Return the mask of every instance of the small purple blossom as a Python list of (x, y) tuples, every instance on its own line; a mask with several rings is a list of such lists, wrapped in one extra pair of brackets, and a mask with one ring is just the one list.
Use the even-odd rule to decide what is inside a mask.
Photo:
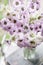
[(10, 25), (10, 21), (6, 18), (4, 18), (1, 20), (1, 24), (2, 28), (6, 30), (8, 25), (9, 23)]
[(27, 42), (23, 39), (19, 39), (17, 43), (18, 46), (22, 48), (22, 47), (26, 47), (27, 46)]
[(16, 11), (17, 8), (18, 11), (19, 6), (20, 8), (21, 2), (20, 0), (16, 0), (14, 1), (13, 2), (13, 7)]
[(29, 13), (33, 13), (39, 10), (40, 5), (38, 1), (36, 2), (31, 2), (29, 8), (28, 7)]
[(22, 28), (24, 24), (25, 23), (21, 22), (18, 21), (16, 25), (17, 25), (18, 29), (20, 26)]
[(21, 18), (24, 22), (28, 22), (30, 19), (29, 13), (26, 9), (22, 14), (21, 12)]
[(10, 45), (11, 44), (11, 40), (7, 40), (3, 41), (6, 42), (4, 43)]
[(29, 31), (29, 25), (28, 24), (24, 24), (23, 29), (24, 29), (24, 33), (30, 32)]

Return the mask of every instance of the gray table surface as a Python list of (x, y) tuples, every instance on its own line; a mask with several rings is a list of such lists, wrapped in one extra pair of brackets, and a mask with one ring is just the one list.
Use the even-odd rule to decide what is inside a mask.
[[(7, 62), (11, 63), (9, 64), (12, 65), (34, 65), (28, 60), (26, 61), (23, 57), (23, 50), (22, 49), (18, 49), (17, 51), (13, 53), (8, 57), (7, 58)], [(41, 45), (38, 47), (37, 47), (36, 51), (38, 52), (41, 59), (41, 60), (40, 64), (37, 65), (42, 65), (43, 65), (43, 48), (43, 44)], [(42, 63), (42, 64), (41, 64), (41, 63)]]
[(23, 57), (22, 50), (20, 49), (18, 50), (12, 54), (7, 58), (7, 60), (10, 64), (11, 65), (32, 65), (32, 63), (31, 62), (27, 60), (27, 62)]

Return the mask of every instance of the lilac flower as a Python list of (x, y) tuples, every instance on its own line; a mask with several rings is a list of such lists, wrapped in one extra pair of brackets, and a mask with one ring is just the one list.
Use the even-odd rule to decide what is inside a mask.
[(36, 45), (35, 41), (31, 41), (27, 38), (23, 38), (25, 39), (20, 39), (17, 41), (17, 45), (22, 48), (23, 47), (33, 47), (31, 48), (36, 47)]
[(16, 24), (17, 22), (17, 21), (14, 17), (12, 20), (13, 24)]
[(3, 18), (1, 21), (1, 24), (2, 28), (6, 30), (8, 24), (10, 24), (10, 22), (7, 18)]
[(19, 20), (16, 25), (18, 26), (16, 27), (21, 27), (22, 28), (24, 24), (23, 22), (18, 22), (21, 20)]
[(11, 29), (14, 25), (14, 24), (10, 22), (7, 26), (7, 30), (10, 31)]
[(25, 37), (24, 40), (25, 47), (30, 47), (29, 39)]
[(24, 6), (24, 5), (23, 3), (19, 8), (20, 12), (23, 13), (28, 9)]
[[(36, 17), (37, 19), (30, 21), (31, 20), (31, 14), (32, 14), (36, 12), (39, 10), (39, 7), (40, 7), (40, 2), (38, 0), (30, 0), (29, 2), (28, 0), (15, 0), (13, 1), (12, 8), (14, 9), (10, 13), (9, 12), (6, 14), (7, 16), (0, 21), (0, 25), (5, 30), (8, 32), (13, 36), (12, 38), (13, 38), (13, 41), (15, 41), (15, 43), (17, 43), (17, 45), (22, 48), (22, 47), (32, 47), (33, 48), (34, 47), (35, 48), (41, 42), (42, 42), (42, 37), (41, 36), (43, 36), (43, 15), (41, 15), (41, 17), (39, 16), (39, 17)], [(11, 42), (10, 40), (5, 40), (6, 43), (10, 44)], [(13, 35), (15, 35), (16, 36), (16, 40), (14, 40), (15, 38)], [(38, 34), (41, 33), (41, 36), (39, 37)], [(10, 9), (11, 10), (11, 9)], [(33, 17), (34, 18), (34, 17)], [(32, 21), (33, 21), (33, 22)], [(32, 22), (32, 23), (31, 22)], [(40, 38), (41, 38), (41, 39)], [(11, 39), (12, 40), (12, 39)]]
[(25, 5), (26, 9), (27, 9), (30, 4), (32, 1), (33, 0), (23, 0), (23, 4)]
[(7, 14), (6, 18), (8, 18), (11, 22), (12, 17), (11, 19), (12, 15), (12, 14), (8, 12), (7, 12), (6, 16)]
[(36, 42), (35, 45), (33, 42), (31, 45), (31, 41), (36, 37), (32, 36), (32, 33), (31, 32), (26, 34), (25, 35), (24, 39), (25, 37), (25, 44), (27, 47), (31, 47), (35, 46)]
[(17, 33), (18, 29), (17, 26), (15, 26), (11, 27), (11, 29), (9, 31), (11, 35), (12, 35), (16, 33)]
[(21, 13), (21, 18), (24, 22), (28, 22), (30, 19), (30, 17), (28, 11), (27, 10), (23, 12), (25, 13)]
[(29, 8), (28, 7), (29, 13), (35, 13), (33, 12), (38, 11), (40, 6), (38, 2), (31, 2)]
[(37, 20), (36, 22), (35, 20), (34, 26), (34, 30), (37, 32), (41, 32), (43, 25), (43, 24), (41, 20)]
[(23, 0), (18, 0), (22, 3), (23, 3)]
[(21, 4), (21, 1), (19, 0), (14, 0), (13, 2), (13, 6), (15, 10), (17, 10)]
[(28, 24), (24, 24), (23, 29), (24, 29), (24, 33), (30, 32), (29, 31), (29, 25)]
[(18, 20), (19, 19), (21, 14), (20, 11), (14, 10), (14, 12), (12, 12), (12, 19), (11, 17), (12, 21), (14, 18)]
[(17, 41), (17, 45), (22, 48), (22, 47), (26, 47), (26, 45), (24, 39), (20, 39)]
[(18, 29), (18, 33), (21, 33), (22, 32), (23, 34), (24, 30), (24, 29), (20, 27)]
[(34, 24), (30, 24), (29, 26), (31, 31), (35, 30), (34, 29)]
[(11, 44), (11, 40), (5, 40), (5, 44), (11, 45), (9, 44)]
[(37, 31), (38, 29), (38, 25), (36, 24), (34, 24), (34, 31), (38, 32)]

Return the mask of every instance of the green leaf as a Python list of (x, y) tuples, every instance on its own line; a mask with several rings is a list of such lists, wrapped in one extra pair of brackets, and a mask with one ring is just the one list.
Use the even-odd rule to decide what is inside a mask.
[(8, 32), (6, 35), (6, 39), (10, 39), (11, 36)]
[(3, 13), (1, 11), (0, 13), (0, 19), (4, 18), (3, 17)]
[(2, 36), (0, 36), (0, 43), (2, 40)]
[(7, 5), (9, 0), (4, 0), (4, 4)]

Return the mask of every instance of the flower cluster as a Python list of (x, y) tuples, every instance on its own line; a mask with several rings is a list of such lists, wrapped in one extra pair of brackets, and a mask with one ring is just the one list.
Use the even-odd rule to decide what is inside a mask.
[[(27, 0), (23, 1), (25, 0), (14, 0), (12, 4), (12, 7), (13, 11), (12, 12), (8, 12), (6, 13), (6, 17), (4, 17), (4, 18), (0, 20), (0, 27), (1, 27), (12, 35), (12, 39), (10, 40), (14, 40), (15, 43), (17, 43), (18, 46), (23, 47), (35, 47), (41, 43), (42, 41), (43, 43), (43, 37), (42, 39), (43, 33), (43, 15), (41, 15), (36, 18), (33, 17), (32, 19), (31, 14), (33, 14), (37, 12), (38, 10), (39, 12), (40, 2), (37, 0), (29, 0), (31, 1)], [(17, 42), (15, 42), (15, 41), (16, 41)]]

